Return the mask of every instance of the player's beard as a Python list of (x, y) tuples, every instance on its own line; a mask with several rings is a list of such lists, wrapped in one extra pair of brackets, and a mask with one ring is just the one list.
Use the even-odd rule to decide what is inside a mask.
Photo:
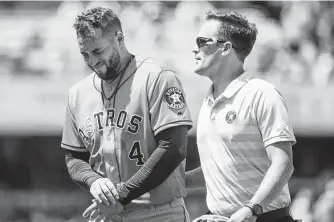
[(109, 62), (109, 66), (107, 66), (107, 71), (106, 75), (107, 79), (104, 79), (107, 81), (110, 80), (108, 81), (112, 80), (118, 76), (122, 70), (117, 70), (116, 67), (118, 67), (120, 63), (120, 56), (118, 52), (116, 50), (110, 58), (108, 64)]
[(103, 62), (104, 64), (107, 68), (106, 72), (102, 73), (93, 68), (91, 65), (88, 65), (97, 75), (99, 78), (107, 82), (112, 80), (116, 78), (120, 73), (118, 69), (115, 67), (118, 67), (120, 63), (120, 56), (118, 52), (116, 50), (112, 55), (108, 61), (108, 62), (109, 63)]

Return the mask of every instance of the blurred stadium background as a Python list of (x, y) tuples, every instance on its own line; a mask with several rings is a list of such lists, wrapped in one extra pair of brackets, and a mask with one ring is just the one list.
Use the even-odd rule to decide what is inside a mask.
[[(294, 147), (294, 159), (295, 171), (290, 183), (291, 194), (293, 199), (292, 212), (295, 217), (303, 219), (303, 222), (334, 222), (334, 212), (334, 98), (334, 3), (322, 1), (298, 2), (256, 2), (252, 1), (234, 2), (210, 1), (190, 2), (186, 1), (152, 2), (126, 2), (40, 1), (36, 2), (20, 1), (0, 1), (0, 197), (0, 222), (74, 222), (83, 221), (80, 215), (90, 201), (89, 195), (81, 190), (70, 180), (64, 165), (63, 157), (60, 148), (61, 134), (68, 88), (75, 82), (89, 73), (78, 50), (74, 31), (72, 27), (75, 16), (84, 9), (95, 6), (103, 6), (110, 7), (119, 15), (122, 22), (127, 45), (131, 52), (153, 57), (176, 70), (183, 82), (193, 119), (196, 123), (199, 107), (209, 85), (208, 80), (197, 76), (192, 72), (194, 61), (191, 50), (206, 11), (211, 10), (234, 10), (244, 14), (251, 21), (256, 23), (259, 30), (258, 39), (253, 51), (246, 62), (246, 68), (257, 70), (261, 77), (275, 84), (281, 91), (287, 101), (292, 122), (298, 142)], [(204, 193), (200, 191), (190, 193), (187, 199), (187, 206), (193, 218), (206, 212)], [(191, 169), (198, 165), (195, 128), (190, 132), (187, 165), (187, 169)]]

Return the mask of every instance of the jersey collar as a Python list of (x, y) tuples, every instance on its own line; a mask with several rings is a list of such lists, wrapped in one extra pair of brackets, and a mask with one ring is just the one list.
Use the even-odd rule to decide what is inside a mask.
[[(246, 71), (243, 73), (235, 79), (229, 84), (225, 90), (216, 100), (217, 101), (223, 98), (224, 97), (229, 99), (233, 97), (252, 77), (253, 79), (253, 75), (250, 71)], [(210, 87), (209, 91), (206, 98), (207, 98), (208, 101), (213, 102), (214, 102), (213, 93), (213, 83)]]

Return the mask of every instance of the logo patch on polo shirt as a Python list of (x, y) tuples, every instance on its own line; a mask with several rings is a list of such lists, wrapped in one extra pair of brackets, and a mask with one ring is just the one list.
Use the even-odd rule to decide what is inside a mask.
[(181, 90), (179, 88), (175, 87), (169, 87), (165, 92), (165, 100), (168, 105), (169, 106), (174, 109), (178, 109), (177, 110), (181, 109), (185, 107), (185, 102), (184, 97)]
[(226, 115), (225, 119), (228, 124), (230, 124), (234, 122), (236, 118), (236, 112), (234, 110), (230, 110)]

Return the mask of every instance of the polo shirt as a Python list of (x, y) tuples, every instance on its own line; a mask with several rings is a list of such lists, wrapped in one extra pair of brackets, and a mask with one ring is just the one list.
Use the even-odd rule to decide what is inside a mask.
[[(271, 163), (266, 151), (266, 147), (277, 142), (289, 141), (293, 144), (296, 142), (291, 124), (289, 120), (287, 106), (282, 96), (273, 85), (263, 80), (254, 77), (252, 73), (247, 71), (231, 82), (220, 96), (214, 100), (211, 87), (201, 107), (198, 119), (197, 134), (197, 142), (201, 164), (206, 183), (207, 193), (207, 204), (210, 211), (216, 214), (229, 217), (247, 203), (253, 196), (258, 189)], [(275, 200), (263, 208), (265, 212), (289, 206), (291, 202), (288, 185), (286, 184)]]

